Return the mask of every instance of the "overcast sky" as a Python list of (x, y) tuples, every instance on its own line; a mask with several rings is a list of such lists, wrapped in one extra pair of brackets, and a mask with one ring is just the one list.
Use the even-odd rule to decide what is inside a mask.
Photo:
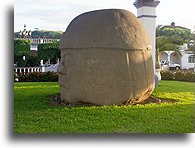
[[(15, 32), (23, 29), (23, 25), (25, 24), (27, 25), (27, 29), (31, 30), (35, 30), (35, 28), (39, 28), (41, 30), (57, 30), (64, 31), (72, 19), (78, 15), (85, 12), (93, 10), (112, 8), (126, 9), (132, 12), (136, 15), (137, 11), (133, 4), (134, 0), (14, 0), (14, 30)], [(177, 25), (189, 28), (190, 29), (194, 29), (195, 23), (195, 0), (162, 0), (161, 1), (156, 10), (157, 14), (157, 20), (156, 24), (168, 25), (172, 22), (175, 22)]]

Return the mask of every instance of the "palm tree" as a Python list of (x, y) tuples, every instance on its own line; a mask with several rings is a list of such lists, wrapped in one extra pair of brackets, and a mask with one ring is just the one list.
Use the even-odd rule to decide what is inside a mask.
[(188, 43), (188, 49), (192, 51), (195, 56), (195, 32), (192, 33), (192, 38)]
[(177, 54), (181, 56), (182, 55), (179, 49), (180, 46), (174, 43), (179, 39), (177, 37), (173, 36), (160, 36), (156, 38), (156, 67), (157, 65), (156, 69), (159, 65), (159, 53), (163, 51), (173, 51), (177, 53)]

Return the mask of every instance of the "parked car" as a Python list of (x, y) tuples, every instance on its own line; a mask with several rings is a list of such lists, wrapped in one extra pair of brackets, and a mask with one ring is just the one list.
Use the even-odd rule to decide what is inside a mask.
[(181, 66), (180, 65), (175, 63), (171, 61), (169, 67), (170, 68), (174, 69), (179, 70)]
[(169, 69), (174, 69), (179, 70), (181, 68), (180, 64), (175, 63), (172, 61), (171, 60), (169, 65), (169, 61), (163, 60), (160, 61), (162, 67), (166, 65), (170, 66), (169, 67)]

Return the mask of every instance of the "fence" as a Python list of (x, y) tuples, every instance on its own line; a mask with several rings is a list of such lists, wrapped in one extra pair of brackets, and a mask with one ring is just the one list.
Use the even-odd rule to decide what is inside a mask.
[(45, 67), (14, 67), (14, 72), (17, 74), (22, 73), (26, 74), (24, 73), (33, 72), (45, 72)]
[(14, 72), (18, 75), (20, 73), (27, 74), (25, 73), (32, 72), (43, 72), (52, 71), (57, 72), (57, 68), (59, 64), (52, 64), (54, 65), (50, 65), (49, 67), (41, 66), (43, 67), (14, 67)]

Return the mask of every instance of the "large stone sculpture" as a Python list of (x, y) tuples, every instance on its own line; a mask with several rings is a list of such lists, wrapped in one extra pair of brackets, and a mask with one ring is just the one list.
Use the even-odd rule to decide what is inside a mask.
[(61, 89), (61, 99), (70, 102), (79, 102), (90, 103), (98, 105), (111, 105), (123, 103), (125, 102), (136, 103), (140, 102), (148, 98), (154, 89), (154, 77), (151, 45), (147, 34), (141, 22), (129, 11), (117, 9), (107, 9), (105, 10), (100, 10), (84, 13), (76, 17), (69, 25), (62, 37), (60, 45), (61, 53), (61, 60), (58, 68), (59, 76), (59, 82)]

